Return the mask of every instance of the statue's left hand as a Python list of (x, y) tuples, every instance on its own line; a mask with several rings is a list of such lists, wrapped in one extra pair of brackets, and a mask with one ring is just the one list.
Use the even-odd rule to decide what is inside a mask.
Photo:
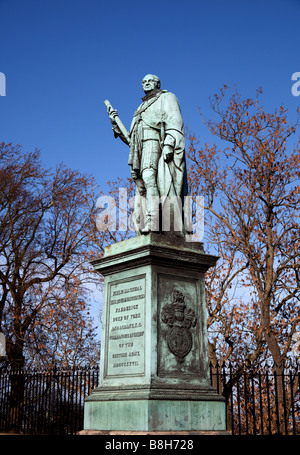
[(172, 147), (168, 145), (165, 145), (162, 150), (163, 156), (165, 162), (168, 163), (171, 161), (172, 161), (174, 152)]

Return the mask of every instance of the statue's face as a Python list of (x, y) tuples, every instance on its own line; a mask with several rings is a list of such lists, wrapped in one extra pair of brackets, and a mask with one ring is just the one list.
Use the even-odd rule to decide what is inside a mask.
[(154, 77), (154, 76), (149, 74), (144, 77), (142, 81), (142, 87), (145, 93), (147, 93), (158, 88), (159, 83), (158, 82)]

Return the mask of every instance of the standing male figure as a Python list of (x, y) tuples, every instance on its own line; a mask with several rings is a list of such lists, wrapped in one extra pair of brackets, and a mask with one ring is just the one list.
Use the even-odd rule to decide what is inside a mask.
[[(108, 111), (112, 124), (115, 137), (119, 137), (130, 146), (130, 150), (128, 163), (131, 169), (131, 175), (136, 184), (136, 194), (140, 196), (139, 214), (143, 219), (142, 221), (136, 213), (136, 220), (142, 234), (159, 230), (159, 201), (163, 209), (166, 202), (172, 201), (175, 215), (181, 217), (180, 223), (176, 225), (181, 227), (175, 230), (182, 230), (182, 216), (183, 198), (187, 193), (187, 182), (185, 158), (185, 148), (184, 127), (178, 100), (174, 94), (160, 88), (160, 81), (157, 76), (149, 74), (142, 79), (142, 85), (145, 95), (142, 99), (143, 101), (134, 114), (130, 130), (126, 136), (122, 132), (116, 123), (117, 111), (109, 107)], [(146, 207), (142, 203), (145, 199)]]

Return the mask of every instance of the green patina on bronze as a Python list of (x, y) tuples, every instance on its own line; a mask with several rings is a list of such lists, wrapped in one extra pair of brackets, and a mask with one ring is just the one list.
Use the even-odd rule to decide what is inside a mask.
[[(151, 233), (146, 236), (140, 236), (109, 246), (103, 258), (93, 263), (95, 269), (104, 276), (104, 304), (101, 355), (100, 384), (86, 400), (84, 428), (92, 430), (160, 431), (195, 430), (226, 430), (225, 401), (210, 385), (206, 325), (206, 311), (204, 281), (205, 272), (216, 263), (217, 257), (205, 254), (201, 243), (187, 243), (181, 238), (172, 239), (168, 236)], [(177, 332), (172, 341), (170, 330), (175, 327)]]

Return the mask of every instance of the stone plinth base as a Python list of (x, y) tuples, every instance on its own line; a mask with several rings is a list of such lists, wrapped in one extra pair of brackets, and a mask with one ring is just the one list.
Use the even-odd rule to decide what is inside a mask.
[(222, 435), (226, 436), (230, 436), (232, 434), (228, 431), (171, 431), (167, 431), (163, 432), (159, 431), (153, 432), (149, 432), (139, 431), (141, 432), (133, 431), (108, 431), (102, 430), (104, 431), (96, 430), (82, 430), (77, 434), (81, 435), (94, 436), (141, 436), (147, 435), (156, 436), (164, 435), (169, 436), (175, 435), (182, 436), (195, 436), (199, 435), (216, 436)]
[(85, 404), (85, 413), (84, 420), (86, 429), (90, 429), (134, 431), (226, 431), (225, 410), (225, 404), (221, 396), (219, 401), (194, 401), (176, 400), (172, 401), (166, 400), (143, 400), (97, 401), (87, 401)]
[(205, 288), (205, 273), (219, 258), (204, 253), (202, 243), (186, 243), (184, 239), (151, 233), (147, 236), (129, 239), (106, 248), (104, 257), (93, 262), (94, 268), (104, 276), (104, 288), (100, 378), (99, 385), (85, 401), (84, 418), (84, 430), (105, 432), (118, 431), (150, 434), (154, 432), (201, 432), (226, 430), (226, 400), (210, 386), (206, 317)]

